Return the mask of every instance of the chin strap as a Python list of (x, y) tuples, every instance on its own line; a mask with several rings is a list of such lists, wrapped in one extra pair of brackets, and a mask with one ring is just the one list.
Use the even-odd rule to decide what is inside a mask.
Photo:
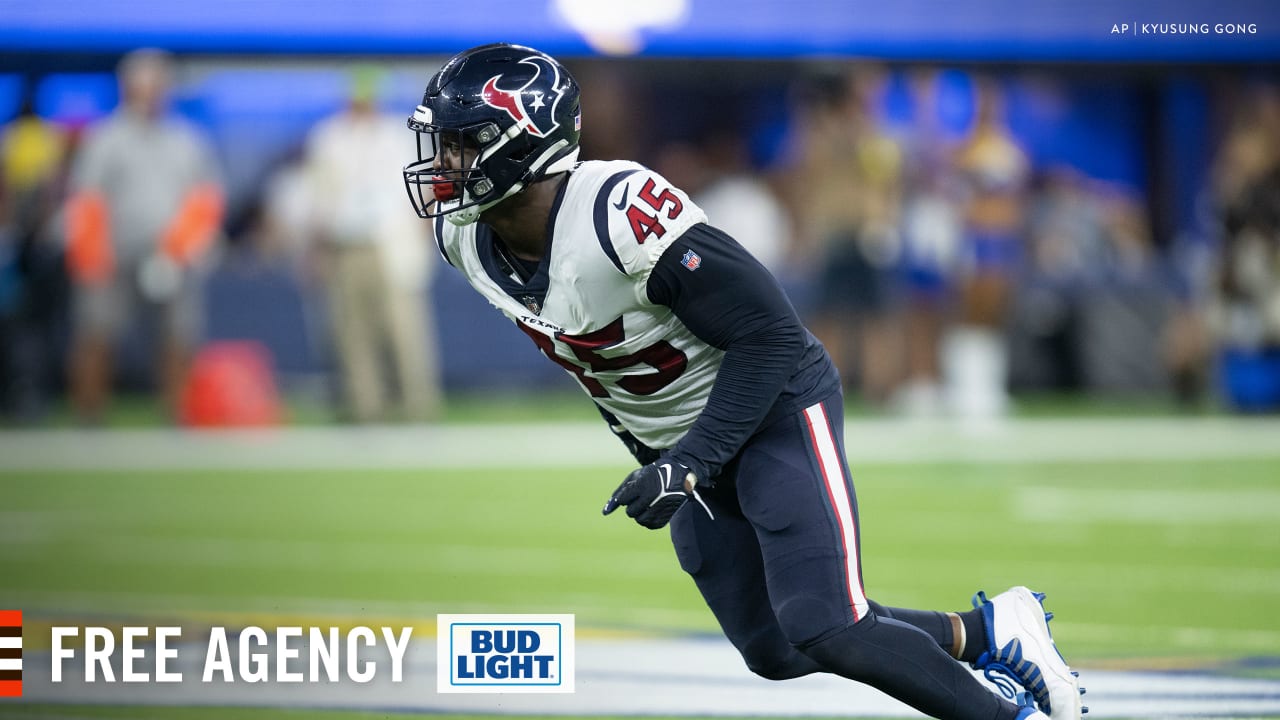
[[(503, 194), (495, 199), (446, 213), (445, 218), (458, 227), (474, 224), (485, 210), (520, 192), (531, 184), (546, 177), (568, 172), (577, 164), (580, 151), (580, 147), (575, 146), (561, 157), (550, 161), (556, 154), (564, 151), (570, 145), (567, 140), (562, 139), (543, 151), (527, 172)], [(471, 198), (464, 184), (462, 197), (456, 202), (466, 204)]]

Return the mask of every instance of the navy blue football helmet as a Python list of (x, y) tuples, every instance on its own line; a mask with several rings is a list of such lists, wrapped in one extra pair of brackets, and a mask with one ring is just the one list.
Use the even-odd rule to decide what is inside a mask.
[[(581, 122), (579, 88), (571, 74), (555, 59), (532, 48), (502, 43), (476, 47), (454, 56), (429, 80), (422, 102), (408, 120), (408, 127), (418, 134), (418, 160), (404, 167), (405, 187), (420, 218), (444, 216), (458, 226), (475, 222), (480, 213), (544, 177), (570, 170), (577, 163)], [(465, 152), (469, 167), (441, 168), (437, 158), (445, 145)]]

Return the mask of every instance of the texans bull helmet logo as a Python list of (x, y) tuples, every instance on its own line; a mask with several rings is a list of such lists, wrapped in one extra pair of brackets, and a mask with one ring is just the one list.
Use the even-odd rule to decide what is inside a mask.
[[(554, 64), (542, 57), (528, 57), (519, 62), (534, 66), (536, 72), (519, 89), (509, 90), (497, 87), (503, 75), (496, 75), (486, 82), (482, 90), (482, 98), (487, 105), (507, 112), (521, 129), (536, 137), (545, 137), (557, 129), (559, 124), (555, 117), (555, 108), (564, 93), (559, 72)], [(547, 91), (530, 89), (545, 71), (551, 76), (550, 91), (554, 94), (554, 98), (546, 98)], [(525, 96), (531, 98), (527, 106)]]

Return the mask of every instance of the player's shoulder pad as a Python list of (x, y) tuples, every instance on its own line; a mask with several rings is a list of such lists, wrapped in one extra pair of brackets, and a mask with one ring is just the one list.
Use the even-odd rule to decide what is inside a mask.
[(595, 185), (591, 208), (594, 233), (603, 252), (620, 272), (627, 275), (643, 275), (649, 272), (667, 247), (691, 226), (706, 221), (705, 213), (691, 201), (688, 195), (657, 173), (637, 163), (619, 161), (602, 163), (590, 163), (591, 180)]

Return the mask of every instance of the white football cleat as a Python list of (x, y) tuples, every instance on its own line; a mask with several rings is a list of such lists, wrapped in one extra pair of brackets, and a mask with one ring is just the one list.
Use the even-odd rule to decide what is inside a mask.
[(988, 600), (981, 590), (973, 597), (973, 606), (983, 612), (986, 628), (986, 650), (973, 664), (974, 669), (983, 670), (988, 679), (999, 682), (993, 675), (1003, 674), (1013, 679), (1033, 695), (1041, 711), (1053, 720), (1081, 720), (1081, 714), (1088, 712), (1081, 702), (1082, 691), (1076, 673), (1071, 670), (1057, 649), (1048, 627), (1052, 614), (1045, 612), (1042, 603), (1044, 596), (1020, 585)]

